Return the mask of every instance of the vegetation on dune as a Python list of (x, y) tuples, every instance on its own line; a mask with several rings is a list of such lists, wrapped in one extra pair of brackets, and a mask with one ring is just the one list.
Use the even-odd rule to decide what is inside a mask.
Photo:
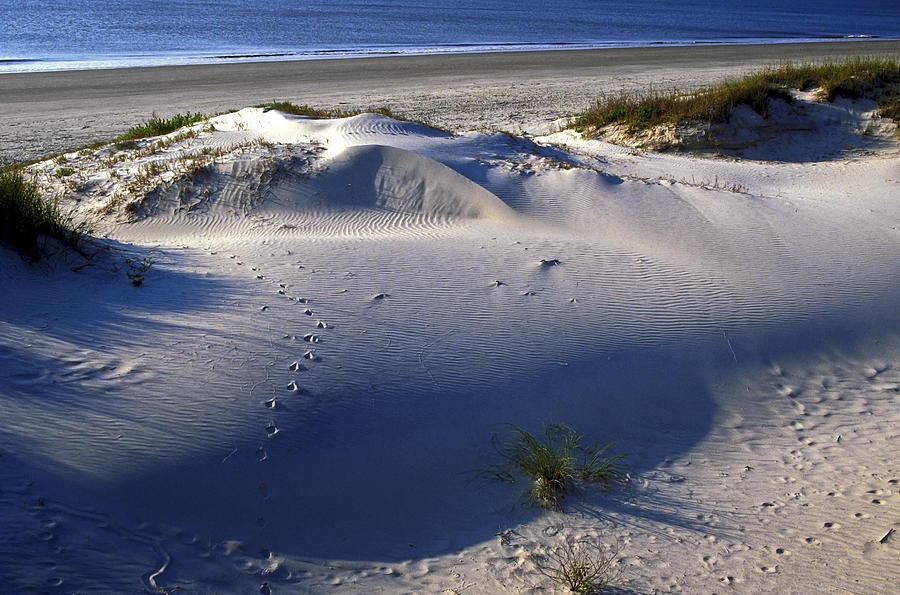
[(562, 544), (548, 548), (540, 553), (531, 554), (530, 558), (539, 572), (554, 582), (567, 588), (570, 592), (588, 595), (602, 592), (620, 575), (621, 567), (617, 564), (618, 544), (607, 549), (595, 540), (583, 538), (578, 540), (566, 539)]
[(307, 105), (298, 105), (288, 101), (275, 101), (268, 103), (253, 106), (267, 110), (275, 110), (290, 114), (322, 119), (345, 118), (367, 113), (382, 115), (400, 121), (411, 122), (442, 131), (447, 132), (438, 126), (427, 121), (413, 118), (402, 115), (385, 106), (373, 107), (362, 109), (357, 108), (349, 109), (326, 109), (318, 108)]
[(365, 113), (373, 113), (382, 115), (396, 119), (403, 119), (393, 112), (387, 107), (376, 107), (363, 110), (359, 109), (346, 110), (317, 108), (307, 105), (298, 105), (288, 101), (274, 101), (269, 103), (256, 105), (255, 107), (279, 111), (290, 114), (310, 117), (315, 118), (340, 118), (349, 117)]
[(71, 248), (79, 249), (90, 227), (85, 223), (76, 223), (71, 214), (64, 213), (56, 200), (46, 198), (41, 195), (34, 181), (27, 178), (21, 167), (9, 166), (0, 169), (0, 243), (9, 245), (24, 255), (33, 258), (40, 255), (39, 239), (43, 236), (50, 237)]
[[(536, 436), (517, 426), (512, 426), (511, 436), (504, 442), (496, 444), (497, 451), (514, 471), (522, 472), (532, 480), (531, 498), (543, 508), (560, 509), (562, 500), (579, 482), (599, 483), (607, 487), (612, 483), (625, 480), (621, 465), (624, 455), (607, 455), (612, 443), (604, 446), (583, 446), (583, 436), (567, 425), (561, 424), (546, 425), (542, 437)], [(503, 468), (499, 474), (506, 479), (513, 479), (513, 472)]]
[(900, 125), (900, 58), (857, 58), (838, 62), (806, 63), (788, 63), (752, 72), (740, 78), (728, 79), (720, 84), (688, 93), (677, 91), (603, 96), (590, 108), (575, 119), (572, 126), (590, 133), (610, 124), (622, 124), (632, 132), (663, 125), (674, 125), (702, 122), (710, 123), (727, 121), (738, 105), (747, 105), (764, 117), (768, 116), (769, 99), (791, 100), (790, 90), (808, 91), (818, 89), (819, 100), (830, 101), (839, 96), (854, 98), (862, 97), (872, 99), (879, 103), (879, 116), (891, 118)]
[(207, 119), (207, 116), (198, 112), (194, 114), (188, 112), (184, 114), (177, 114), (168, 119), (163, 119), (153, 115), (151, 118), (139, 125), (131, 128), (124, 134), (120, 136), (115, 140), (119, 142), (126, 141), (132, 141), (149, 137), (167, 134), (183, 127), (188, 126)]

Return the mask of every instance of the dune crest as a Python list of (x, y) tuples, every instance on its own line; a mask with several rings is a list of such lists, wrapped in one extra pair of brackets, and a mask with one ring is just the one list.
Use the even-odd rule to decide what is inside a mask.
[(433, 159), (405, 150), (383, 145), (365, 145), (348, 148), (328, 163), (325, 170), (309, 183), (316, 193), (327, 196), (327, 207), (382, 208), (403, 212), (452, 217), (477, 218), (501, 218), (514, 216), (514, 212), (496, 196), (481, 186)]

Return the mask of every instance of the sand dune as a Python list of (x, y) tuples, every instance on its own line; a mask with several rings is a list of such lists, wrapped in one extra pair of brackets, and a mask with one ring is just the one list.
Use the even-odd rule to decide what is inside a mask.
[[(897, 153), (851, 154), (819, 164), (705, 159), (689, 155), (638, 153), (563, 133), (534, 140), (477, 132), (454, 135), (377, 115), (321, 121), (250, 108), (196, 125), (193, 136), (174, 133), (153, 151), (154, 138), (125, 151), (111, 147), (66, 158), (77, 174), (77, 212), (94, 216), (108, 246), (84, 268), (58, 259), (52, 266), (28, 267), (7, 251), (0, 260), (3, 286), (0, 357), (3, 534), (7, 554), (29, 552), (0, 582), (9, 591), (158, 590), (269, 592), (546, 592), (557, 588), (536, 571), (529, 554), (566, 539), (589, 537), (619, 545), (620, 589), (638, 592), (736, 590), (740, 592), (888, 592), (897, 585), (898, 538), (882, 536), (900, 527), (897, 448), (900, 333)], [(533, 429), (558, 420), (628, 455), (629, 486), (574, 494), (563, 513), (545, 513), (526, 502), (527, 482), (497, 483), (482, 473), (497, 461), (491, 438), (515, 424)], [(59, 191), (72, 182), (54, 175), (58, 164), (46, 161), (32, 167), (44, 187)], [(141, 288), (131, 286), (123, 273), (152, 257)]]

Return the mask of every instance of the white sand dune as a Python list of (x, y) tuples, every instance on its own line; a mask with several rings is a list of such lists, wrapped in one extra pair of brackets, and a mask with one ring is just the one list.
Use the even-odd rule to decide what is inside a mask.
[[(592, 537), (619, 546), (622, 591), (889, 592), (900, 583), (900, 315), (900, 203), (896, 200), (900, 158), (891, 150), (812, 163), (740, 161), (629, 152), (562, 133), (533, 142), (503, 134), (451, 134), (374, 115), (318, 120), (247, 108), (196, 126), (196, 136), (174, 140), (155, 151), (105, 149), (68, 159), (78, 183), (78, 213), (95, 215), (109, 248), (84, 264), (58, 258), (54, 265), (28, 266), (8, 251), (0, 259), (0, 363), (0, 467), (3, 558), (17, 560), (0, 579), (2, 591), (183, 590), (191, 592), (549, 592), (560, 589), (537, 572), (528, 554), (570, 538)], [(502, 484), (483, 472), (499, 462), (491, 440), (514, 424), (535, 430), (557, 420), (626, 454), (631, 484), (606, 492), (588, 490), (568, 498), (565, 513), (547, 513), (528, 505), (526, 480)], [(48, 189), (73, 183), (54, 176), (58, 163), (33, 166)], [(139, 289), (124, 277), (152, 257)], [(155, 181), (139, 184), (140, 171), (155, 163)]]

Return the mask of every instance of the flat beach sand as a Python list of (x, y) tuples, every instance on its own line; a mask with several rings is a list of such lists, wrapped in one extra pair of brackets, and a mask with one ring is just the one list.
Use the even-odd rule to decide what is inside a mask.
[[(874, 104), (861, 100), (779, 103), (767, 122), (746, 110), (720, 154), (645, 151), (582, 137), (558, 124), (604, 92), (703, 85), (777, 60), (899, 53), (900, 41), (801, 45), (667, 48), (311, 61), (0, 76), (0, 159), (34, 159), (118, 134), (152, 114), (234, 111), (159, 138), (66, 153), (31, 165), (26, 172), (67, 211), (93, 222), (95, 240), (83, 255), (59, 250), (35, 264), (0, 246), (0, 592), (446, 593), (564, 593), (548, 554), (572, 548), (612, 557), (614, 593), (896, 593), (900, 582), (900, 148), (894, 124), (876, 117)], [(553, 512), (530, 501), (531, 481), (508, 466), (498, 449), (517, 426), (536, 433), (553, 422), (571, 425), (591, 444), (614, 443), (626, 480), (607, 487), (580, 483)], [(251, 107), (275, 99), (329, 108), (384, 106), (444, 129), (368, 113), (339, 119), (312, 119)]]

